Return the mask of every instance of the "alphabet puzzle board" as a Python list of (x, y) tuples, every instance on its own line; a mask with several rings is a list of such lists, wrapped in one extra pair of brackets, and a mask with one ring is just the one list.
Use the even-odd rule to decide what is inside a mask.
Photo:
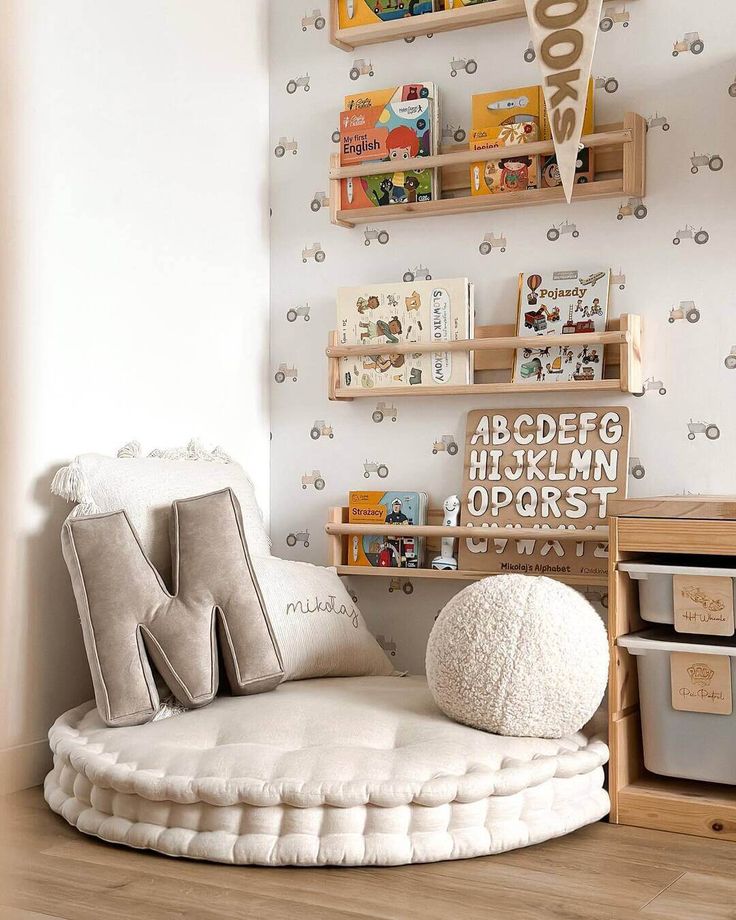
[[(606, 525), (608, 500), (626, 497), (629, 453), (630, 414), (627, 407), (563, 408), (471, 411), (467, 418), (461, 514), (461, 524), (486, 528), (564, 528), (582, 530)], [(458, 568), (493, 573), (606, 576), (608, 565), (608, 544), (570, 540), (524, 539), (516, 541), (501, 537), (460, 540)]]

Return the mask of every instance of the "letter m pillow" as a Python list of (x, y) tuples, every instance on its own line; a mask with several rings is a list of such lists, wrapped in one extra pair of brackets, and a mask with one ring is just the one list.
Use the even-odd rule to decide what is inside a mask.
[(137, 535), (124, 511), (69, 519), (62, 530), (62, 546), (77, 601), (98, 710), (108, 726), (120, 726), (150, 722), (159, 708), (159, 699), (152, 669), (153, 665), (176, 698), (187, 707), (200, 707), (212, 701), (218, 689), (218, 638), (227, 677), (233, 694), (250, 694), (272, 690), (283, 678), (282, 660), (251, 565), (237, 500), (230, 488), (225, 490), (172, 503), (173, 595), (168, 590), (142, 548)]

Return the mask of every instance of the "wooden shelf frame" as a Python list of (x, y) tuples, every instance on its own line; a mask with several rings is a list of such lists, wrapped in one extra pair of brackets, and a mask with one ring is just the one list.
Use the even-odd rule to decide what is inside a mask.
[[(368, 163), (362, 166), (341, 166), (339, 153), (331, 154), (329, 171), (330, 199), (330, 217), (333, 224), (348, 228), (364, 224), (422, 217), (439, 216), (551, 204), (566, 203), (562, 187), (533, 189), (478, 196), (470, 195), (470, 163), (500, 160), (508, 155), (506, 146), (472, 152), (468, 146), (455, 146), (438, 155), (412, 158), (401, 163), (402, 170), (436, 168), (442, 171), (441, 186), (446, 197), (433, 201), (395, 204), (379, 208), (345, 209), (341, 207), (342, 179), (360, 176), (379, 175), (395, 172), (395, 166), (387, 162)], [(572, 202), (608, 198), (643, 198), (646, 190), (646, 119), (635, 113), (627, 113), (622, 123), (602, 126), (595, 133), (582, 137), (582, 143), (596, 150), (596, 174), (594, 182), (575, 184)], [(553, 141), (540, 141), (524, 146), (525, 154), (544, 154), (554, 152)]]
[(459, 7), (455, 9), (405, 17), (401, 19), (350, 28), (339, 28), (337, 0), (330, 0), (330, 41), (335, 46), (351, 53), (358, 47), (450, 31), (526, 18), (525, 0), (495, 0), (491, 3)]
[[(643, 388), (643, 373), (641, 361), (641, 318), (635, 314), (624, 314), (618, 319), (608, 321), (606, 332), (563, 335), (533, 336), (517, 336), (513, 325), (478, 326), (473, 339), (443, 342), (440, 350), (435, 343), (402, 343), (395, 345), (379, 345), (375, 343), (356, 345), (339, 345), (336, 331), (330, 334), (326, 354), (328, 365), (328, 395), (330, 400), (349, 400), (355, 398), (394, 398), (404, 396), (465, 396), (518, 393), (574, 391), (617, 391), (623, 393), (641, 393)], [(378, 387), (353, 390), (340, 386), (340, 359), (344, 357), (360, 357), (378, 353), (382, 355), (435, 352), (474, 352), (475, 380), (472, 384), (425, 386)], [(517, 348), (564, 345), (602, 345), (604, 349), (605, 374), (613, 375), (597, 381), (531, 382), (527, 383), (491, 382), (481, 379), (488, 373), (511, 373)]]
[[(640, 617), (637, 585), (627, 574), (618, 570), (618, 563), (657, 553), (678, 554), (736, 555), (736, 520), (717, 520), (652, 517), (626, 517), (628, 500), (613, 501), (609, 521), (609, 625), (610, 668), (608, 693), (609, 705), (609, 792), (611, 800), (610, 819), (613, 823), (736, 841), (736, 787), (674, 779), (649, 773), (644, 766), (639, 707), (639, 695), (636, 659), (616, 643), (619, 637), (649, 626)], [(656, 513), (657, 499), (648, 500), (650, 508)]]
[[(413, 569), (354, 566), (346, 564), (349, 537), (358, 534), (373, 534), (384, 536), (388, 530), (386, 525), (358, 525), (348, 523), (349, 509), (345, 507), (330, 507), (325, 532), (328, 537), (328, 565), (334, 566), (340, 575), (351, 576), (388, 577), (408, 580), (421, 579), (435, 579), (455, 581), (475, 581), (488, 577), (492, 573), (473, 570), (439, 570), (428, 568)], [(388, 525), (392, 536), (423, 536), (427, 538), (427, 556), (430, 557), (439, 553), (439, 541), (443, 536), (484, 538), (501, 537), (505, 539), (562, 539), (606, 544), (608, 540), (608, 527), (602, 527), (585, 531), (572, 531), (553, 528), (547, 531), (533, 528), (501, 528), (489, 534), (489, 528), (469, 527), (449, 527), (433, 523), (443, 519), (443, 509), (430, 508), (428, 512), (429, 525)], [(609, 580), (604, 576), (565, 576), (549, 575), (572, 586), (607, 586)]]

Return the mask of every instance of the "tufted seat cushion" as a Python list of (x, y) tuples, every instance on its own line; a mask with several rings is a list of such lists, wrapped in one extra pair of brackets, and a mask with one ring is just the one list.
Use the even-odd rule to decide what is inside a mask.
[(219, 697), (212, 705), (148, 724), (121, 728), (106, 728), (92, 702), (67, 712), (50, 730), (55, 766), (45, 782), (45, 794), (50, 807), (81, 831), (114, 842), (180, 856), (240, 864), (391, 865), (485, 855), (541, 842), (602, 818), (608, 811), (608, 797), (602, 786), (607, 747), (580, 734), (561, 739), (542, 740), (491, 735), (448, 720), (435, 706), (424, 678), (364, 677), (316, 679), (283, 684), (272, 693), (251, 697)]

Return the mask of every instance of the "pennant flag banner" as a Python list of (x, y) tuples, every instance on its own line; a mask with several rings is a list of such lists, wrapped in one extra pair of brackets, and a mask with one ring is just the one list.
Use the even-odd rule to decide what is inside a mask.
[(543, 75), (542, 84), (551, 127), (560, 177), (567, 201), (571, 201), (575, 179), (575, 172), (584, 118), (588, 85), (601, 14), (603, 0), (525, 0), (532, 41)]

